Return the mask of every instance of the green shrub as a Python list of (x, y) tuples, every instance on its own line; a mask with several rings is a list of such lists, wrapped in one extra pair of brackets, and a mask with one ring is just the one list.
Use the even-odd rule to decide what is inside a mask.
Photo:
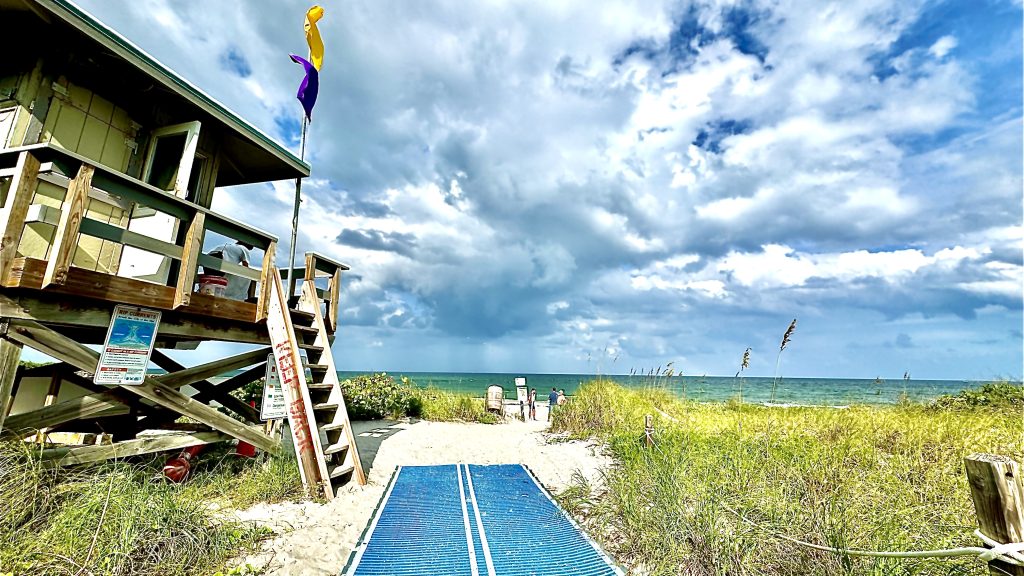
[(944, 395), (936, 399), (930, 404), (931, 408), (941, 410), (960, 410), (981, 407), (1019, 411), (1024, 410), (1024, 386), (1006, 381), (986, 383), (979, 388), (969, 388), (952, 395)]
[(419, 410), (419, 402), (408, 378), (403, 377), (399, 383), (394, 378), (386, 373), (377, 373), (369, 375), (362, 375), (341, 381), (341, 387), (350, 418), (360, 420), (380, 419), (385, 417), (398, 418), (408, 415), (417, 417)]

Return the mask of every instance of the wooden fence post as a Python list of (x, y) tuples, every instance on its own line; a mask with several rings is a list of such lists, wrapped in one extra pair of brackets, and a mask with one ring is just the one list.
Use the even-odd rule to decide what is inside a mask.
[(653, 415), (645, 415), (645, 429), (644, 433), (646, 446), (649, 447), (653, 446), (654, 443), (653, 438), (654, 429), (653, 424)]
[[(1021, 475), (1020, 465), (1010, 457), (996, 455), (975, 453), (965, 458), (965, 465), (973, 501), (981, 532), (991, 539), (1003, 544), (1024, 542), (1024, 479)], [(998, 560), (989, 563), (990, 574), (1024, 576), (1024, 566), (1015, 566)]]

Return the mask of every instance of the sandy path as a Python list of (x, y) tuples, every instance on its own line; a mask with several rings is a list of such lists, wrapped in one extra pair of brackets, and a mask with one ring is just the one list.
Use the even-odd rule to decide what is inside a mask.
[(262, 553), (242, 560), (258, 568), (265, 568), (268, 575), (297, 575), (339, 574), (380, 499), (396, 465), (454, 464), (462, 462), (479, 464), (520, 463), (527, 465), (547, 488), (557, 493), (566, 487), (577, 470), (592, 482), (599, 482), (601, 469), (610, 465), (610, 459), (600, 454), (599, 446), (586, 442), (548, 442), (545, 422), (510, 422), (498, 425), (426, 422), (414, 423), (355, 423), (360, 445), (366, 444), (364, 466), (372, 459), (368, 484), (363, 487), (349, 485), (330, 504), (322, 505), (308, 502), (259, 505), (236, 514), (240, 520), (258, 522), (275, 530), (280, 536), (264, 544)]

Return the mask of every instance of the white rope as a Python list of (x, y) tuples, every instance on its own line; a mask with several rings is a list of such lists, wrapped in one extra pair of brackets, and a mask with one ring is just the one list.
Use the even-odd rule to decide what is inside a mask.
[[(1020, 553), (1024, 548), (1024, 543), (1013, 543), (1001, 544), (983, 535), (979, 529), (974, 533), (984, 542), (993, 548), (971, 547), (965, 547), (946, 549), (896, 552), (890, 551), (878, 551), (851, 549), (843, 549), (811, 543), (777, 533), (771, 533), (771, 535), (798, 545), (818, 550), (855, 556), (899, 558), (913, 558), (975, 556), (980, 560), (987, 562), (997, 559), (1014, 566), (1024, 566), (1024, 559)], [(757, 524), (748, 519), (738, 512), (723, 504), (724, 508), (752, 526), (760, 528)]]
[[(989, 548), (975, 547), (965, 547), (946, 549), (896, 552), (890, 551), (876, 551), (852, 549), (842, 549), (811, 543), (777, 533), (771, 533), (771, 535), (795, 544), (818, 550), (855, 556), (901, 558), (914, 558), (976, 556), (980, 561), (989, 562), (997, 559), (1008, 564), (1016, 566), (1024, 566), (1024, 542), (1001, 543), (988, 537), (978, 529), (974, 531), (975, 536), (984, 542)], [(725, 509), (753, 527), (761, 529), (761, 527), (735, 510), (720, 502)], [(647, 435), (645, 431), (640, 440), (646, 439)], [(656, 442), (653, 442), (654, 447), (661, 451)]]

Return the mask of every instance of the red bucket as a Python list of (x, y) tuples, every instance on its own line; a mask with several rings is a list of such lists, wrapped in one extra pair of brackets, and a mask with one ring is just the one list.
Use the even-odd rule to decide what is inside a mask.
[(218, 297), (224, 297), (228, 283), (228, 279), (222, 276), (206, 275), (200, 275), (196, 278), (199, 285), (199, 294), (206, 294)]

